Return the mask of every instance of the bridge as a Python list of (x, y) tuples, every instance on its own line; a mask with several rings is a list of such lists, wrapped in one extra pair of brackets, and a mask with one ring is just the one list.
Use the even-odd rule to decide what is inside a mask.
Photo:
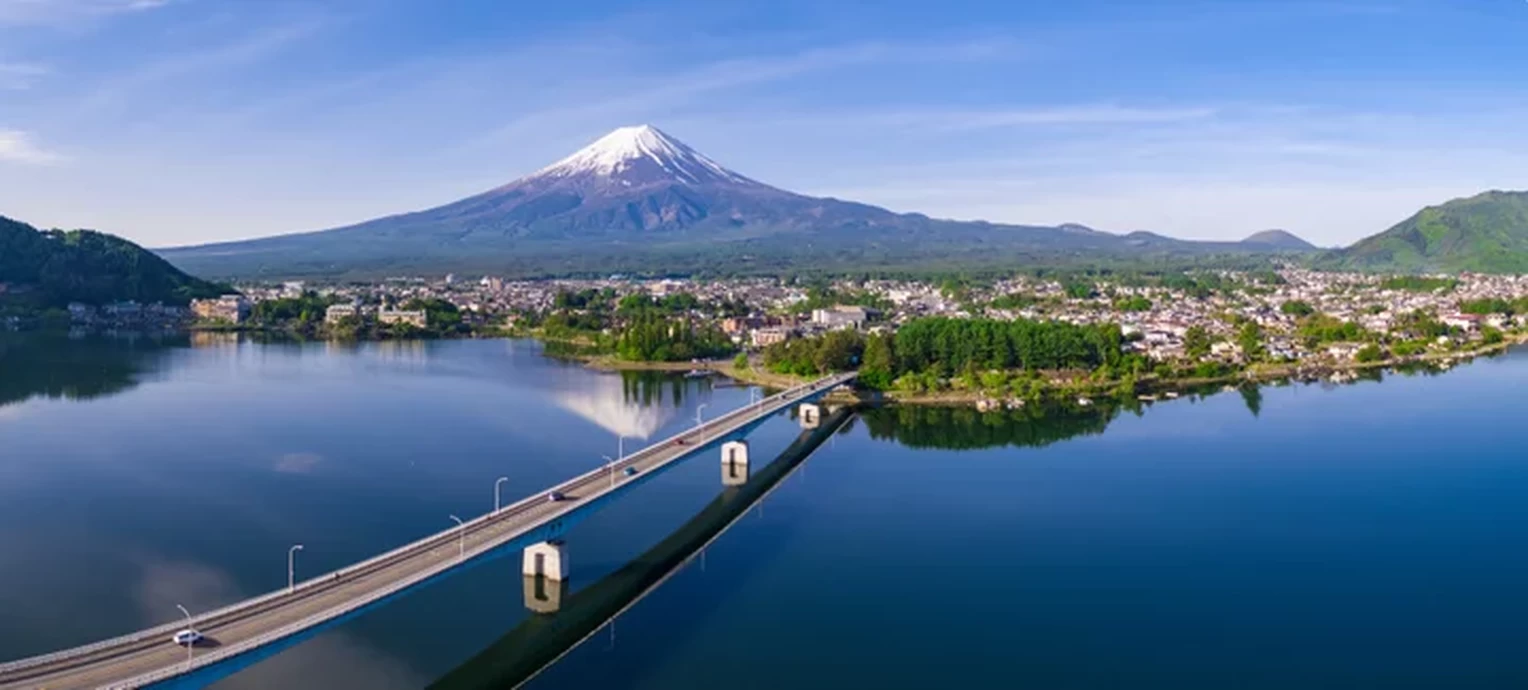
[[(372, 558), (274, 592), (176, 622), (63, 651), (0, 664), (0, 688), (191, 688), (204, 686), (277, 653), (328, 628), (471, 566), (523, 549), (523, 574), (559, 582), (567, 578), (566, 552), (560, 538), (576, 523), (677, 463), (703, 449), (721, 447), (724, 485), (746, 482), (748, 459), (747, 434), (773, 415), (797, 405), (802, 426), (816, 428), (823, 418), (816, 402), (833, 389), (856, 378), (853, 372), (833, 376), (761, 399), (501, 509)], [(170, 636), (187, 626), (196, 629), (210, 641), (204, 648), (182, 648), (171, 643)], [(549, 500), (555, 491), (563, 500)]]
[(535, 613), (473, 657), (429, 685), (427, 690), (507, 690), (522, 686), (599, 632), (700, 557), (701, 553), (765, 499), (854, 415), (848, 407), (823, 417), (818, 428), (806, 429), (769, 464), (756, 469), (742, 485), (727, 485), (708, 505), (654, 546), (611, 573), (569, 595), (565, 584), (527, 576), (524, 580), (526, 606)]

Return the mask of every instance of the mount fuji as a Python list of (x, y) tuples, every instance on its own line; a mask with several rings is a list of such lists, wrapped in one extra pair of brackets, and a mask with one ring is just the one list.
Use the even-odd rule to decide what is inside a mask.
[(655, 127), (643, 125), (618, 128), (568, 157), (509, 184), (433, 209), (386, 217), (336, 229), (244, 241), (160, 250), (160, 254), (185, 270), (205, 276), (249, 278), (260, 277), (367, 275), (456, 271), (517, 275), (625, 272), (666, 273), (775, 271), (790, 268), (863, 268), (941, 264), (1019, 263), (1103, 255), (1238, 253), (1269, 251), (1267, 245), (1188, 242), (1156, 235), (1150, 244), (1072, 224), (1055, 227), (1004, 225), (934, 219), (836, 199), (805, 196), (773, 187), (732, 171)]

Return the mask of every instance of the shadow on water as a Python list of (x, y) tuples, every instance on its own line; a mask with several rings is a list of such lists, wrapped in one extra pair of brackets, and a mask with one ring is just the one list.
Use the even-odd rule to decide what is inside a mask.
[[(430, 687), (436, 690), (518, 687), (540, 673), (681, 570), (707, 546), (735, 523), (848, 421), (854, 413), (845, 408), (827, 417), (818, 429), (805, 431), (772, 462), (756, 471), (743, 486), (728, 487), (688, 522), (632, 561), (588, 587), (566, 597), (562, 585), (537, 578), (525, 578), (527, 603), (550, 612), (534, 615)], [(707, 602), (687, 601), (686, 614), (702, 618)], [(684, 622), (665, 618), (667, 631)]]
[(72, 334), (61, 332), (26, 332), (22, 333), (0, 333), (0, 407), (18, 403), (40, 396), (53, 399), (86, 400), (113, 395), (135, 387), (144, 375), (159, 368), (172, 349), (190, 347), (189, 339), (183, 335), (112, 335)]

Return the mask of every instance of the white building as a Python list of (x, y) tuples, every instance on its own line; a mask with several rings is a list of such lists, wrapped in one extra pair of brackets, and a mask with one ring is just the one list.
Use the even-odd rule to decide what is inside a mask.
[(252, 308), (251, 303), (242, 295), (225, 295), (215, 299), (200, 299), (191, 301), (191, 310), (198, 318), (215, 321), (224, 321), (235, 324), (243, 323), (250, 315)]
[(378, 308), (378, 321), (384, 324), (405, 323), (420, 328), (425, 328), (427, 324), (427, 313), (422, 310), (401, 310), (389, 309), (385, 306)]
[(327, 307), (325, 320), (326, 324), (334, 324), (346, 318), (353, 318), (358, 316), (358, 307), (354, 304), (336, 304)]
[(812, 323), (830, 329), (859, 328), (871, 318), (870, 310), (863, 307), (838, 305), (825, 309), (817, 309), (812, 312)]

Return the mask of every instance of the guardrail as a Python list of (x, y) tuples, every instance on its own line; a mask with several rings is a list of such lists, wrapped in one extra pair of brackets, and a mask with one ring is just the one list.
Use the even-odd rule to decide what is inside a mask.
[[(293, 588), (274, 591), (193, 616), (190, 625), (195, 628), (208, 622), (235, 615), (284, 598), (297, 598), (315, 588), (334, 584), (336, 575), (342, 581), (354, 575), (366, 573), (409, 555), (455, 541), (463, 534), (476, 532), (489, 523), (510, 518), (544, 502), (547, 492), (574, 486), (631, 464), (672, 445), (674, 441), (698, 433), (704, 438), (711, 430), (731, 424), (733, 419), (740, 416), (753, 417), (768, 407), (831, 389), (856, 377), (853, 372), (827, 378), (773, 395), (724, 414), (645, 447), (622, 458), (614, 466), (597, 468), (455, 527), (424, 537), (363, 561), (297, 583)], [(68, 649), (0, 664), (0, 675), (6, 674), (161, 637), (166, 638), (187, 625), (179, 620), (151, 628)], [(260, 646), (248, 647), (243, 642), (226, 651), (220, 650), (200, 658), (217, 660)], [(354, 609), (343, 607), (344, 611), (329, 610), (303, 620), (298, 630), (314, 625), (309, 620), (319, 616), (326, 620)], [(186, 666), (161, 671), (171, 677), (185, 672)], [(578, 509), (581, 502), (547, 518), (553, 519)], [(593, 500), (611, 491), (614, 487), (593, 493), (588, 500)], [(360, 605), (374, 601), (375, 597), (367, 594)], [(412, 586), (417, 580), (411, 577), (403, 581)], [(270, 632), (253, 639), (264, 639), (276, 633)], [(398, 591), (391, 585), (382, 589), (390, 592)], [(286, 632), (271, 639), (279, 639), (292, 632)], [(297, 623), (279, 629), (284, 632)], [(426, 571), (427, 576), (433, 577), (435, 572)], [(486, 548), (498, 548), (497, 543)]]

